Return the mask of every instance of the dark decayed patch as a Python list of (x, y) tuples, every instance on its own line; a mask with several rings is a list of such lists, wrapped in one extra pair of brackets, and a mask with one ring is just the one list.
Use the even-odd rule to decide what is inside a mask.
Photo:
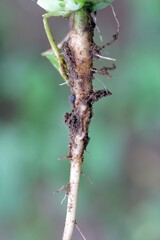
[(67, 42), (65, 42), (62, 47), (63, 51), (63, 55), (65, 59), (65, 60), (67, 63), (67, 67), (69, 71), (69, 77), (68, 84), (72, 87), (73, 87), (74, 81), (74, 80), (78, 78), (77, 73), (75, 71), (75, 64), (74, 57), (70, 48), (69, 47)]
[(89, 114), (89, 115), (87, 119), (85, 127), (86, 127), (85, 135), (84, 140), (84, 146), (83, 151), (86, 150), (88, 144), (90, 140), (90, 137), (88, 135), (88, 131), (92, 116), (93, 116), (92, 105), (93, 104), (87, 104), (89, 109), (88, 108)]

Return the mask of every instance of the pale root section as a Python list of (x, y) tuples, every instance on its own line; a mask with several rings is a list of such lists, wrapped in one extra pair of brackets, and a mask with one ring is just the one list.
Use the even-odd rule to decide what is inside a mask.
[(70, 240), (72, 235), (75, 223), (75, 217), (76, 213), (77, 201), (79, 186), (80, 177), (81, 171), (81, 167), (82, 161), (81, 154), (83, 150), (83, 141), (82, 136), (77, 136), (76, 138), (77, 148), (73, 149), (73, 152), (74, 160), (71, 160), (70, 177), (70, 189), (68, 197), (67, 211), (66, 218), (65, 226), (62, 240)]

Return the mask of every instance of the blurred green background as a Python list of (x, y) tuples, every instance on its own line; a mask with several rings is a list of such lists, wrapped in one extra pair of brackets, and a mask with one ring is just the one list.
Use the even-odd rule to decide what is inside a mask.
[[(112, 73), (114, 78), (108, 79), (97, 75), (93, 85), (97, 88), (104, 88), (98, 79), (100, 79), (114, 95), (102, 100), (94, 105), (94, 116), (90, 128), (90, 134), (91, 140), (88, 146), (89, 154), (85, 153), (83, 172), (93, 180), (92, 186), (82, 175), (78, 202), (77, 219), (79, 226), (88, 240), (160, 240), (160, 234), (160, 1), (118, 0), (113, 3), (122, 28), (119, 40), (113, 45), (104, 50), (104, 54), (117, 59), (117, 69)], [(1, 0), (0, 5), (0, 223), (0, 240), (51, 240), (61, 239), (64, 223), (66, 208), (66, 200), (61, 206), (60, 203), (64, 196), (64, 192), (54, 196), (53, 192), (62, 186), (68, 184), (70, 160), (58, 161), (58, 158), (63, 157), (68, 153), (68, 130), (62, 121), (64, 113), (71, 110), (68, 98), (70, 91), (67, 86), (58, 86), (63, 80), (46, 59), (39, 54), (49, 48), (49, 44), (45, 35), (41, 16), (44, 12), (32, 0)], [(116, 30), (116, 25), (110, 7), (98, 12), (98, 25), (103, 36), (103, 42), (109, 41)], [(56, 42), (60, 41), (68, 30), (68, 22), (60, 18), (52, 20), (52, 29), (55, 34)], [(75, 228), (73, 239), (80, 240), (81, 237)], [(106, 61), (99, 60), (98, 66), (111, 65)], [(96, 42), (101, 44), (96, 31), (95, 38)]]

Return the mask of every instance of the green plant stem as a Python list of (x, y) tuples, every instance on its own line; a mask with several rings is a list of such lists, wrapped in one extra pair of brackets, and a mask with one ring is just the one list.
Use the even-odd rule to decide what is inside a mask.
[(44, 14), (43, 17), (44, 26), (46, 33), (47, 36), (52, 49), (58, 61), (59, 65), (59, 71), (61, 75), (65, 80), (66, 81), (68, 81), (68, 73), (66, 64), (64, 60), (64, 57), (62, 56), (60, 51), (54, 39), (48, 22), (48, 18), (55, 16), (56, 16), (56, 13), (46, 13), (48, 14)]

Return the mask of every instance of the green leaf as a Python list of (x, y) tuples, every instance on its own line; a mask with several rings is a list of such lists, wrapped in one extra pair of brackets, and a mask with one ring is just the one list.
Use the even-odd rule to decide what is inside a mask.
[(48, 12), (63, 11), (64, 11), (64, 7), (63, 4), (64, 6), (64, 1), (62, 1), (61, 5), (60, 2), (56, 0), (38, 0), (37, 3), (39, 6)]
[(106, 2), (96, 1), (98, 2), (93, 1), (89, 2), (91, 1), (86, 1), (84, 5), (84, 8), (88, 10), (90, 12), (95, 12), (106, 7), (114, 1), (115, 0), (102, 0)]
[[(42, 8), (46, 10), (48, 12), (57, 12), (57, 13), (64, 11), (62, 12), (75, 11), (81, 9), (82, 7), (90, 12), (95, 12), (106, 7), (115, 0), (103, 0), (103, 2), (99, 1), (95, 1), (75, 0), (37, 0), (37, 4)], [(59, 16), (58, 14), (56, 15)]]
[(58, 71), (59, 73), (59, 64), (55, 55), (54, 52), (49, 50), (49, 51), (44, 52), (43, 55), (44, 56), (48, 59), (51, 63)]
[(54, 12), (65, 11), (63, 12), (68, 11), (66, 12), (71, 11), (75, 11), (81, 9), (83, 7), (85, 0), (38, 0), (37, 3), (39, 6), (48, 12)]
[(83, 7), (85, 0), (63, 0), (66, 2), (65, 9), (65, 10), (74, 11), (81, 9)]

